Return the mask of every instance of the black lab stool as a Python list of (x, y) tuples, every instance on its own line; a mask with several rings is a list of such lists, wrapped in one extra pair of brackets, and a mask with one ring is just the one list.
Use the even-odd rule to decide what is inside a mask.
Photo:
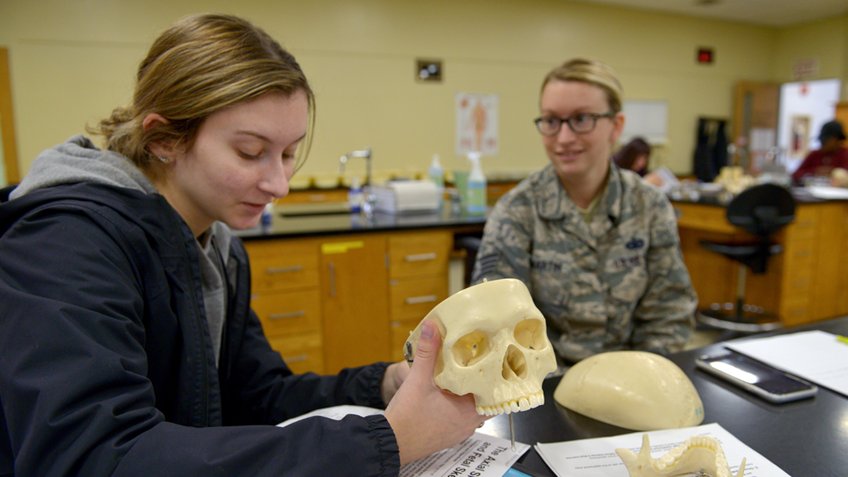
[(754, 274), (765, 274), (770, 258), (782, 251), (782, 247), (773, 240), (773, 236), (781, 229), (794, 220), (796, 201), (786, 188), (773, 184), (761, 184), (746, 189), (731, 200), (727, 207), (727, 219), (729, 223), (743, 229), (755, 237), (750, 240), (729, 242), (701, 241), (702, 246), (739, 263), (738, 267), (737, 298), (735, 304), (712, 304), (709, 309), (699, 310), (698, 321), (700, 326), (710, 329), (723, 330), (722, 340), (738, 336), (773, 330), (781, 326), (778, 316), (759, 307), (745, 303), (745, 282), (747, 270)]

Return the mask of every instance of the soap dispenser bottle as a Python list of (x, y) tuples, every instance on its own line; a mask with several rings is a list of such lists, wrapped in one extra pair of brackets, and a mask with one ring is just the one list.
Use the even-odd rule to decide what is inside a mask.
[(363, 202), (364, 197), (362, 188), (358, 177), (354, 176), (351, 181), (351, 185), (348, 192), (348, 202), (351, 213), (358, 213), (362, 212)]
[(444, 170), (440, 163), (438, 154), (434, 154), (433, 156), (431, 165), (428, 172), (429, 178), (436, 186), (438, 197), (438, 202), (441, 207), (443, 201), (444, 191)]
[(487, 181), (485, 176), (482, 171), (480, 161), (481, 153), (476, 151), (468, 153), (468, 158), (472, 163), (472, 168), (468, 178), (466, 189), (466, 210), (468, 214), (477, 215), (485, 214), (487, 202)]

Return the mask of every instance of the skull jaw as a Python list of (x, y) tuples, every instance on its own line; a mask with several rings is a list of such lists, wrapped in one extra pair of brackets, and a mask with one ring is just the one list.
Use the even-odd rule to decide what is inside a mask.
[[(638, 455), (625, 448), (615, 449), (627, 469), (630, 477), (667, 477), (689, 473), (706, 471), (708, 475), (719, 477), (733, 477), (724, 452), (719, 443), (713, 438), (706, 436), (696, 436), (688, 439), (681, 445), (675, 448), (659, 459), (652, 459), (648, 434), (644, 434), (641, 449)], [(744, 477), (747, 459), (743, 459), (738, 471), (736, 477)]]

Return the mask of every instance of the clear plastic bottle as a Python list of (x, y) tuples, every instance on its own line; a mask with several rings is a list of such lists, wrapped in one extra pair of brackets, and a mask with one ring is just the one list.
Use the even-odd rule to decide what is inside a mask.
[(363, 191), (358, 177), (353, 177), (348, 193), (348, 202), (351, 213), (359, 213), (362, 211), (363, 201)]
[(431, 165), (428, 171), (429, 179), (436, 184), (437, 192), (440, 206), (442, 205), (444, 194), (444, 170), (440, 163), (438, 154), (434, 154)]
[(274, 208), (273, 202), (266, 204), (265, 208), (264, 208), (260, 218), (260, 223), (262, 228), (270, 228), (272, 224), (272, 220)]
[(487, 203), (487, 181), (485, 176), (482, 171), (480, 160), (481, 153), (477, 152), (470, 152), (467, 157), (472, 163), (472, 169), (469, 175), (466, 190), (466, 210), (468, 214), (477, 215), (485, 214)]

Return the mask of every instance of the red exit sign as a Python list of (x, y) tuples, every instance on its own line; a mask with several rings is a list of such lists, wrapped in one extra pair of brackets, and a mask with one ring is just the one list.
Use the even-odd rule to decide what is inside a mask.
[(700, 64), (712, 64), (714, 60), (714, 53), (712, 48), (699, 48), (697, 52), (697, 62)]

